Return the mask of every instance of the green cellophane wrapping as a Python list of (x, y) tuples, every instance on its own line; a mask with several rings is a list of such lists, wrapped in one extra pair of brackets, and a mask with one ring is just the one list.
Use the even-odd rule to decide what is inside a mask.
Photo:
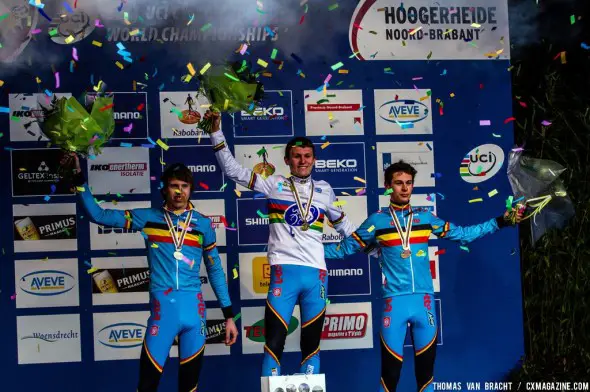
[(73, 97), (67, 98), (63, 97), (52, 103), (52, 108), (46, 112), (44, 121), (40, 125), (45, 136), (50, 140), (52, 144), (64, 150), (86, 156), (99, 154), (114, 132), (115, 123), (112, 106), (101, 111), (101, 109), (107, 107), (113, 103), (113, 99), (106, 97), (97, 97), (94, 102), (90, 113)]

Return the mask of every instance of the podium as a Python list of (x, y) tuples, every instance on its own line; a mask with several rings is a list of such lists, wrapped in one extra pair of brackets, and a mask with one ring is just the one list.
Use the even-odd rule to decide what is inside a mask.
[(326, 392), (325, 375), (323, 374), (314, 374), (310, 375), (302, 374), (296, 374), (294, 375), (261, 377), (261, 392)]

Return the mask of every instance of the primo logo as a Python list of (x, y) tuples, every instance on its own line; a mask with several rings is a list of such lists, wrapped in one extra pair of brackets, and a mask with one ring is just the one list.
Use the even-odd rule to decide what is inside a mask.
[(142, 345), (146, 326), (135, 323), (117, 323), (104, 327), (97, 333), (98, 341), (105, 346), (113, 348), (130, 348), (137, 347)]
[(63, 294), (73, 289), (75, 285), (75, 280), (73, 276), (65, 272), (56, 270), (45, 270), (41, 271), (32, 272), (22, 277), (19, 282), (19, 285), (22, 291), (32, 295), (43, 296), (51, 296)]

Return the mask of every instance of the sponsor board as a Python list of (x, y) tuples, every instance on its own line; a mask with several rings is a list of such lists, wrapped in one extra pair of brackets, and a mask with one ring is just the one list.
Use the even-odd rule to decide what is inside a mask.
[[(240, 198), (236, 199), (237, 221), (238, 245), (267, 245), (269, 236), (269, 223), (267, 203), (267, 198)], [(258, 215), (259, 210), (264, 216)]]
[[(341, 211), (345, 213), (348, 218), (356, 227), (360, 226), (367, 217), (367, 196), (338, 196), (338, 201), (346, 204), (338, 207)], [(323, 242), (326, 243), (339, 242), (344, 239), (344, 236), (337, 232), (327, 218), (324, 223)]]
[[(357, 5), (352, 17), (349, 28), (349, 39), (351, 50), (361, 60), (424, 60), (425, 58), (433, 60), (465, 60), (510, 59), (510, 47), (508, 25), (508, 8), (506, 2), (492, 3), (485, 0), (461, 0), (448, 4), (441, 4), (425, 0), (419, 0), (406, 5), (385, 0), (362, 0)], [(498, 42), (503, 43), (499, 48)]]
[[(428, 211), (436, 215), (437, 211), (436, 206), (437, 195), (435, 192), (430, 194), (412, 194), (410, 203), (412, 207), (417, 208)], [(390, 196), (379, 195), (379, 205), (381, 210), (385, 211), (389, 208), (390, 200)], [(432, 239), (437, 239), (436, 235), (431, 234), (429, 238)]]
[(149, 289), (150, 273), (146, 256), (132, 256), (130, 257), (95, 257), (91, 259), (92, 266), (98, 270), (91, 275), (92, 283), (92, 301), (93, 305), (111, 305), (124, 304), (149, 303)]
[(376, 135), (433, 134), (432, 126), (431, 91), (424, 89), (420, 90), (408, 89), (374, 89)]
[(364, 134), (364, 122), (362, 90), (338, 90), (330, 89), (330, 93), (336, 96), (327, 98), (322, 88), (320, 91), (314, 90), (304, 90), (305, 120), (306, 135), (311, 136), (334, 136), (351, 135), (360, 136)]
[(147, 321), (150, 313), (149, 311), (143, 311), (139, 312), (125, 312), (93, 313), (94, 361), (129, 359), (139, 359), (143, 342), (146, 332)]
[[(207, 309), (207, 319), (206, 324), (202, 326), (205, 328), (206, 340), (205, 356), (230, 355), (230, 347), (224, 344), (226, 331), (225, 324), (225, 320), (221, 309)], [(170, 353), (170, 357), (178, 357), (178, 346), (179, 342), (177, 336), (174, 341)]]
[(417, 171), (415, 182), (415, 187), (428, 187), (435, 186), (435, 180), (434, 176), (435, 171), (434, 164), (433, 142), (377, 142), (377, 165), (379, 187), (384, 187), (384, 171), (390, 165), (400, 160), (400, 159), (412, 165)]
[(234, 137), (259, 137), (282, 136), (294, 136), (293, 109), (292, 90), (266, 90), (264, 93), (264, 101), (258, 106), (254, 108), (252, 114), (246, 111), (236, 112), (233, 117)]
[(62, 150), (57, 149), (19, 149), (11, 151), (12, 193), (13, 197), (24, 196), (45, 196), (69, 195), (73, 194), (73, 188), (70, 182), (62, 177), (58, 171), (60, 167), (60, 161), (64, 155)]
[(270, 277), (271, 271), (266, 252), (252, 252), (254, 253), (239, 252), (240, 290), (240, 297), (242, 300), (253, 299), (266, 299), (270, 282)]
[[(90, 222), (90, 242), (92, 250), (121, 249), (141, 249), (145, 248), (145, 240), (139, 231), (131, 229), (115, 228), (100, 225)], [(143, 208), (150, 208), (151, 204), (147, 201), (137, 201), (133, 202), (103, 203), (100, 206), (105, 209), (113, 209), (122, 211)]]
[(190, 202), (192, 202), (197, 211), (211, 220), (211, 225), (215, 233), (217, 246), (226, 246), (226, 232), (225, 225), (222, 220), (225, 216), (225, 199), (195, 199)]
[(469, 151), (462, 160), (460, 165), (459, 172), (462, 179), (469, 183), (481, 183), (491, 178), (497, 174), (503, 166), (504, 160), (504, 152), (500, 146), (493, 144), (485, 144), (476, 147)]
[[(160, 106), (161, 134), (162, 138), (208, 138), (210, 136), (197, 127), (197, 125), (203, 117), (210, 103), (206, 97), (193, 91), (184, 91), (182, 92), (160, 92)], [(220, 124), (221, 130), (223, 130), (222, 124)]]
[[(218, 192), (224, 183), (224, 175), (216, 160), (214, 152), (210, 145), (187, 145), (185, 146), (175, 146), (171, 147), (166, 151), (162, 150), (161, 161), (167, 164), (176, 163), (176, 162), (185, 164), (193, 173), (194, 183), (194, 188), (193, 193), (202, 192)], [(165, 170), (165, 165), (163, 165), (161, 170)]]
[(342, 259), (326, 259), (326, 263), (329, 277), (328, 282), (328, 297), (346, 296), (367, 295), (371, 295), (371, 261), (368, 256), (362, 253), (358, 253)]
[(43, 204), (13, 205), (13, 223), (14, 249), (15, 253), (28, 252), (62, 251), (73, 250), (77, 250), (77, 231), (76, 204), (70, 203), (61, 203), (59, 204)]
[[(49, 107), (51, 103), (51, 98), (45, 94), (41, 93), (27, 94), (20, 93), (16, 94), (9, 94), (9, 103), (10, 115), (12, 119), (10, 122), (10, 142), (25, 141), (47, 141), (48, 139), (42, 134), (37, 120), (42, 118), (43, 113), (41, 109), (40, 103), (45, 107)], [(64, 97), (68, 98), (72, 96), (71, 93), (56, 93), (52, 96), (59, 98)]]
[[(265, 307), (242, 307), (241, 311), (242, 317), (241, 331), (242, 339), (242, 354), (259, 354), (263, 353), (265, 341), (264, 317)], [(299, 305), (296, 305), (291, 318), (289, 322), (289, 326), (284, 348), (284, 352), (296, 352), (300, 351), (300, 326), (301, 322)]]
[(81, 362), (81, 349), (80, 314), (62, 314), (64, 315), (20, 316), (16, 316), (17, 332), (18, 358), (18, 364), (60, 363), (67, 362)]
[(79, 305), (78, 259), (52, 259), (50, 260), (15, 260), (15, 272), (16, 304), (16, 308), (37, 308), (54, 307), (75, 306)]
[[(427, 316), (436, 318), (437, 331), (437, 345), (443, 346), (443, 327), (442, 310), (441, 299), (435, 298), (431, 294), (430, 296), (431, 300), (434, 299), (434, 301), (431, 301), (431, 310), (426, 309), (423, 311), (431, 313)], [(404, 342), (404, 347), (413, 347), (411, 335), (411, 328), (407, 328), (406, 334)]]
[[(266, 178), (271, 175), (278, 175), (289, 176), (289, 168), (284, 162), (284, 153), (286, 144), (268, 144), (264, 143), (255, 145), (235, 145), (235, 158), (238, 163), (244, 167), (249, 168), (264, 178)], [(249, 191), (249, 189), (241, 185), (237, 184), (236, 189), (243, 191)]]
[[(115, 123), (115, 128), (113, 133), (111, 139), (115, 140), (126, 139), (145, 139), (148, 135), (148, 127), (147, 92), (113, 92), (113, 104), (114, 102), (113, 112)], [(96, 94), (86, 94), (86, 103), (94, 102)]]
[(322, 331), (321, 342), (321, 350), (337, 350), (367, 348), (373, 348), (372, 306), (370, 302), (364, 302), (362, 303), (330, 303), (327, 308)]
[(88, 170), (88, 183), (92, 188), (94, 194), (102, 195), (109, 193), (114, 194), (118, 193), (125, 194), (146, 194), (150, 193), (150, 177), (149, 150), (141, 147), (133, 147), (129, 148), (121, 147), (108, 147), (103, 149), (102, 153), (93, 160), (87, 160)]

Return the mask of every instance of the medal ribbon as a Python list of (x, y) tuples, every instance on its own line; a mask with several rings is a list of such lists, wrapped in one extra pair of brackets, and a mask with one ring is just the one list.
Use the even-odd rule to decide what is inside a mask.
[(304, 226), (307, 222), (307, 217), (310, 211), (310, 209), (314, 192), (314, 183), (311, 179), (311, 187), (310, 196), (306, 208), (305, 215), (302, 214), (303, 208), (300, 198), (293, 179), (290, 177), (289, 179), (290, 183), (290, 187), (293, 193), (297, 204)]
[[(406, 232), (402, 231), (401, 224), (395, 212), (390, 205), (389, 209), (397, 231), (400, 236), (402, 244), (402, 247), (405, 251), (410, 249), (409, 243), (411, 233), (411, 229), (413, 221), (413, 212), (410, 205), (409, 210), (408, 219), (407, 223), (404, 219), (405, 227), (405, 231)], [(403, 215), (403, 209), (402, 212)]]
[[(174, 227), (172, 220), (169, 215), (168, 211), (164, 210), (164, 216), (170, 232), (176, 251), (180, 252), (183, 246), (184, 241), (189, 227), (189, 223), (191, 220), (193, 212), (192, 210), (187, 214), (187, 218), (185, 219), (184, 226), (179, 236), (178, 235), (178, 227)], [(180, 223), (180, 217), (177, 222)]]

